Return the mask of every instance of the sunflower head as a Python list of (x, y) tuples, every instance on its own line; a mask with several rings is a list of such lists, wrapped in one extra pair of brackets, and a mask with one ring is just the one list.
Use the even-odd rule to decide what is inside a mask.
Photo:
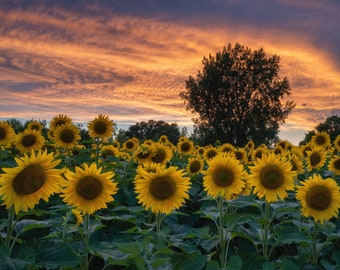
[(267, 151), (267, 148), (263, 147), (259, 147), (255, 149), (252, 153), (252, 160), (256, 161), (257, 159), (261, 159), (262, 157), (262, 156), (266, 155)]
[(199, 174), (202, 170), (204, 165), (204, 163), (203, 159), (199, 156), (195, 156), (188, 159), (188, 163), (186, 169), (190, 176), (191, 175), (195, 175)]
[(76, 208), (84, 213), (91, 214), (100, 209), (107, 208), (107, 203), (108, 203), (114, 200), (112, 196), (117, 192), (117, 184), (112, 179), (115, 174), (111, 171), (102, 173), (102, 168), (97, 168), (97, 164), (93, 163), (89, 166), (84, 163), (83, 168), (76, 166), (75, 172), (69, 171), (66, 172), (65, 176), (67, 180), (65, 187), (62, 191), (63, 194), (61, 196), (67, 204), (76, 206)]
[(150, 162), (153, 152), (152, 154), (152, 149), (149, 145), (149, 147), (145, 146), (138, 146), (134, 152), (133, 155), (133, 159), (138, 163)]
[(340, 175), (340, 158), (339, 156), (336, 156), (332, 157), (329, 163), (328, 168), (329, 170), (334, 172), (335, 175)]
[(330, 144), (330, 137), (328, 133), (326, 132), (318, 132), (320, 133), (316, 133), (311, 139), (311, 142), (312, 146), (321, 147), (325, 148), (329, 146)]
[(41, 150), (45, 143), (45, 139), (41, 133), (34, 130), (30, 130), (26, 129), (25, 131), (17, 135), (15, 141), (16, 148), (22, 153), (28, 153), (32, 151)]
[(10, 144), (11, 143), (15, 136), (15, 132), (13, 128), (8, 122), (4, 121), (0, 121), (0, 145), (6, 145), (6, 146)]
[(165, 164), (172, 158), (173, 154), (172, 150), (167, 146), (161, 143), (157, 143), (154, 143), (152, 147), (152, 151), (153, 155), (152, 154), (151, 160), (152, 162), (161, 164)]
[(335, 148), (339, 151), (337, 152), (340, 152), (340, 135), (339, 135), (335, 138), (334, 143)]
[(249, 183), (254, 187), (254, 193), (260, 198), (264, 197), (268, 202), (273, 202), (283, 198), (288, 197), (287, 190), (294, 190), (294, 180), (297, 174), (296, 171), (291, 171), (292, 167), (291, 163), (287, 159), (277, 155), (273, 153), (268, 153), (270, 154), (264, 155), (261, 159), (257, 159), (254, 163), (254, 166), (250, 168), (251, 173), (248, 179)]
[(114, 128), (114, 123), (110, 120), (108, 116), (103, 115), (99, 114), (98, 116), (87, 124), (89, 130), (89, 134), (91, 138), (99, 138), (104, 140), (109, 139), (112, 135)]
[(75, 147), (80, 139), (81, 139), (79, 130), (75, 125), (71, 124), (62, 124), (55, 128), (54, 131), (53, 136), (54, 140), (58, 146), (62, 147), (67, 149)]
[(123, 143), (123, 149), (128, 152), (133, 152), (137, 147), (139, 143), (139, 140), (136, 138), (131, 138), (127, 140)]
[(241, 161), (240, 162), (245, 164), (246, 162), (247, 164), (247, 154), (244, 148), (238, 148), (233, 151), (235, 152), (233, 152), (237, 160)]
[(49, 129), (52, 130), (53, 130), (57, 127), (61, 125), (67, 124), (71, 124), (72, 123), (72, 119), (66, 115), (62, 114), (59, 114), (52, 118), (52, 119), (50, 123)]
[(61, 184), (63, 183), (63, 179), (61, 175), (61, 171), (55, 168), (60, 162), (60, 160), (54, 160), (53, 153), (47, 154), (47, 151), (42, 152), (38, 150), (37, 154), (32, 150), (30, 156), (27, 154), (20, 158), (15, 158), (18, 167), (10, 168), (3, 168), (4, 174), (1, 175), (0, 180), (0, 194), (3, 194), (2, 198), (7, 208), (14, 206), (16, 214), (20, 210), (26, 211), (33, 208), (41, 199), (48, 201), (51, 194), (58, 193), (61, 189)]
[(205, 175), (203, 178), (203, 185), (208, 194), (213, 197), (222, 196), (227, 199), (231, 199), (234, 195), (240, 194), (245, 186), (245, 182), (246, 176), (243, 165), (231, 154), (219, 154), (213, 158), (208, 161), (208, 169), (201, 172)]
[(188, 140), (183, 140), (178, 143), (177, 146), (177, 150), (179, 154), (186, 155), (191, 155), (194, 150), (194, 144), (191, 140), (187, 139)]
[(330, 178), (324, 179), (318, 174), (314, 174), (297, 187), (296, 197), (300, 202), (302, 206), (301, 211), (303, 216), (308, 217), (312, 217), (316, 221), (323, 222), (337, 216), (340, 205), (340, 196), (339, 187), (334, 179)]
[(154, 166), (155, 171), (148, 172), (140, 169), (141, 176), (135, 178), (135, 190), (137, 194), (137, 199), (146, 209), (150, 209), (154, 213), (163, 213), (168, 214), (174, 210), (182, 206), (185, 201), (189, 196), (188, 191), (190, 187), (190, 178), (184, 176), (184, 171), (177, 168), (178, 167), (171, 166), (167, 168), (165, 165), (158, 164)]
[(308, 171), (312, 171), (313, 169), (317, 169), (321, 168), (324, 164), (326, 160), (326, 157), (327, 153), (324, 148), (318, 147), (312, 147), (310, 151), (307, 151), (307, 156), (306, 160), (307, 164), (307, 169)]
[(225, 143), (221, 145), (218, 148), (219, 152), (224, 153), (228, 153), (233, 152), (235, 151), (235, 147), (231, 144), (229, 143)]
[(27, 129), (31, 130), (35, 130), (39, 132), (41, 132), (43, 128), (43, 126), (39, 121), (33, 120), (29, 122), (27, 126)]
[(208, 161), (213, 158), (217, 155), (219, 151), (218, 150), (216, 147), (210, 146), (211, 147), (206, 147), (204, 151), (203, 156), (206, 161)]

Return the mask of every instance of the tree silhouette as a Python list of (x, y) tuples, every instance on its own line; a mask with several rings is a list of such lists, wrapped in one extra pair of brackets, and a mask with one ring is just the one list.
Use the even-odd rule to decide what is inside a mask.
[(230, 143), (239, 146), (243, 146), (251, 139), (258, 145), (262, 143), (271, 144), (278, 140), (279, 125), (283, 123), (295, 105), (292, 101), (282, 101), (284, 97), (290, 95), (290, 87), (287, 77), (281, 79), (278, 73), (280, 59), (277, 55), (267, 56), (262, 48), (253, 51), (249, 48), (237, 43), (233, 48), (230, 43), (214, 56), (204, 57), (202, 61), (203, 71), (198, 71), (196, 78), (190, 76), (186, 81), (186, 91), (181, 92), (180, 95), (186, 105), (187, 110), (198, 114), (199, 118), (194, 118), (194, 135), (204, 134), (206, 143), (213, 143), (217, 140)]

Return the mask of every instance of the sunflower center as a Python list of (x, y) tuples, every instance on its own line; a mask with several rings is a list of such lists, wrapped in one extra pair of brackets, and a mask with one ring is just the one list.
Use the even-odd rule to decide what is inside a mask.
[(191, 162), (189, 167), (190, 173), (198, 173), (196, 172), (200, 171), (201, 167), (201, 163), (197, 160), (195, 160)]
[(176, 190), (176, 184), (174, 180), (169, 176), (160, 176), (162, 177), (157, 177), (153, 179), (150, 185), (149, 190), (152, 196), (157, 199), (160, 200), (165, 200), (171, 197), (175, 194)]
[(242, 152), (236, 151), (235, 154), (237, 160), (243, 160), (244, 156)]
[(225, 187), (230, 186), (233, 182), (235, 177), (233, 172), (230, 168), (222, 167), (218, 167), (213, 173), (213, 180), (216, 185), (220, 187)]
[(315, 140), (316, 144), (320, 145), (324, 145), (326, 142), (326, 138), (323, 136), (317, 136)]
[(106, 123), (101, 121), (97, 121), (94, 126), (94, 131), (98, 134), (105, 134), (108, 128), (107, 127)]
[(309, 189), (306, 195), (306, 201), (309, 207), (321, 211), (327, 209), (331, 203), (332, 198), (330, 190), (324, 186), (318, 185), (314, 186)]
[(70, 143), (74, 141), (75, 137), (75, 135), (73, 131), (69, 129), (65, 129), (61, 131), (60, 136), (60, 140), (66, 143)]
[(39, 126), (37, 125), (32, 125), (31, 128), (31, 130), (34, 130), (39, 131)]
[(133, 149), (135, 145), (133, 142), (128, 141), (127, 143), (126, 141), (126, 148), (129, 149)]
[(182, 142), (181, 149), (183, 152), (188, 152), (190, 149), (190, 144), (185, 142), (183, 144)]
[(210, 159), (211, 159), (216, 156), (217, 152), (216, 154), (216, 151), (212, 150), (208, 150), (207, 154), (207, 158)]
[(25, 168), (15, 176), (12, 182), (13, 187), (15, 191), (18, 195), (28, 195), (33, 193), (40, 189), (43, 186), (47, 179), (47, 175), (44, 167), (43, 167), (38, 164), (33, 164), (31, 165), (30, 165)]
[(36, 142), (36, 138), (33, 134), (29, 134), (25, 136), (24, 136), (22, 140), (22, 145), (25, 147), (29, 147), (33, 146)]
[(158, 150), (154, 156), (152, 157), (152, 161), (156, 163), (161, 163), (165, 160), (166, 156), (166, 155), (165, 151), (161, 150)]
[(6, 138), (6, 133), (7, 135), (6, 130), (6, 129), (0, 127), (0, 140), (2, 140)]
[(139, 155), (137, 155), (139, 159), (146, 159), (150, 157), (151, 152), (149, 151), (143, 151), (139, 153), (137, 154)]
[(263, 155), (262, 151), (258, 151), (255, 153), (255, 157), (259, 159), (263, 158), (262, 157), (262, 153)]
[(113, 152), (114, 151), (109, 150), (105, 150), (100, 154), (102, 154), (102, 158), (105, 160), (110, 156), (114, 157), (115, 156)]
[(310, 162), (311, 166), (315, 166), (318, 165), (321, 161), (321, 155), (320, 157), (319, 153), (312, 153), (310, 156)]
[(284, 180), (284, 176), (280, 169), (276, 166), (266, 166), (268, 167), (264, 167), (260, 174), (260, 181), (263, 186), (268, 189), (274, 190), (278, 188), (283, 184)]
[(76, 186), (76, 190), (78, 194), (78, 195), (87, 200), (92, 200), (96, 198), (101, 194), (103, 190), (103, 186), (101, 181), (94, 177), (90, 176), (85, 176), (79, 180)]
[(335, 161), (333, 164), (336, 170), (340, 170), (340, 158), (336, 160)]

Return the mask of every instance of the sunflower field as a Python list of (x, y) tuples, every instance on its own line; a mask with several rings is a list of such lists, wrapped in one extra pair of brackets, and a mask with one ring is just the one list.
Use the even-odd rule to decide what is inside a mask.
[(77, 128), (69, 117), (60, 113), (51, 120), (46, 137), (41, 133), (42, 125), (37, 121), (32, 121), (23, 132), (16, 134), (12, 126), (5, 121), (0, 122), (0, 269), (106, 269), (188, 269), (192, 270), (243, 269), (340, 269), (340, 224), (338, 211), (340, 206), (340, 135), (334, 140), (325, 132), (316, 133), (308, 144), (296, 146), (285, 140), (280, 141), (271, 148), (264, 145), (255, 146), (251, 140), (243, 147), (236, 147), (229, 143), (204, 146), (195, 145), (188, 137), (181, 137), (177, 144), (170, 143), (165, 133), (156, 141), (149, 139), (142, 141), (132, 138), (120, 143), (112, 138), (115, 126), (108, 116), (99, 115), (87, 124), (91, 141), (83, 141)]

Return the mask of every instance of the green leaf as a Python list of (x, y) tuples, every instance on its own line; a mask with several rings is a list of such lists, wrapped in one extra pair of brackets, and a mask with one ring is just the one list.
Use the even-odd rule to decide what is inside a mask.
[(202, 255), (198, 253), (188, 254), (183, 254), (175, 253), (170, 260), (175, 270), (184, 270), (203, 269), (207, 261), (208, 257), (209, 256)]
[(279, 269), (286, 270), (299, 270), (299, 267), (297, 266), (291, 261), (286, 258), (283, 258), (281, 265), (281, 268)]
[(284, 225), (279, 226), (274, 229), (274, 231), (276, 234), (277, 240), (281, 243), (285, 244), (298, 243), (302, 243), (302, 242), (306, 243), (310, 243), (313, 241), (305, 235), (299, 228), (291, 224), (282, 224)]
[(36, 266), (43, 267), (47, 269), (54, 269), (61, 266), (66, 266), (73, 267), (77, 266), (80, 262), (80, 258), (72, 249), (67, 246), (59, 244), (60, 245), (56, 245), (56, 243), (50, 242), (51, 243), (46, 243), (42, 246), (40, 251), (36, 254)]
[(241, 258), (238, 256), (234, 255), (230, 257), (227, 262), (227, 267), (230, 269), (236, 270), (240, 270), (242, 266), (243, 263)]
[(225, 218), (225, 223), (227, 227), (228, 230), (232, 230), (236, 225), (241, 225), (246, 223), (254, 219), (255, 218), (251, 215), (245, 214), (227, 214)]

